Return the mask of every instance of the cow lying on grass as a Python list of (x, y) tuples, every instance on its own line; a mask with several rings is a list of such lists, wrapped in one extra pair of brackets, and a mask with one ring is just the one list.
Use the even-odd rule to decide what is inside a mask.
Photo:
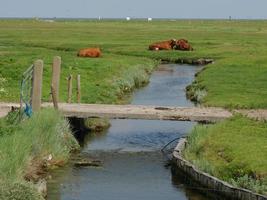
[(166, 41), (165, 41), (154, 43), (150, 45), (149, 46), (149, 50), (156, 50), (154, 51), (163, 50), (169, 50), (173, 49), (173, 48), (176, 44), (176, 40), (174, 39)]
[(77, 56), (82, 57), (89, 57), (93, 58), (100, 57), (102, 53), (101, 52), (100, 48), (87, 48), (83, 49), (79, 50), (79, 51), (77, 55)]
[(193, 49), (191, 45), (190, 45), (186, 39), (181, 39), (177, 40), (173, 39), (171, 40), (165, 41), (154, 43), (150, 45), (149, 46), (149, 50), (156, 50), (154, 51), (163, 50), (172, 50), (172, 49), (176, 50), (189, 51), (193, 51)]
[(179, 39), (174, 46), (173, 49), (177, 50), (188, 51), (193, 51), (193, 48), (192, 47), (186, 39)]

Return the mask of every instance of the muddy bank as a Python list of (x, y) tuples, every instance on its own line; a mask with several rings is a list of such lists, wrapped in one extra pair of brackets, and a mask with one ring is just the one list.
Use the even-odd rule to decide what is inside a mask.
[(203, 58), (181, 58), (177, 59), (160, 59), (161, 63), (166, 64), (173, 63), (180, 64), (197, 65), (205, 65), (214, 63), (214, 60), (213, 59)]

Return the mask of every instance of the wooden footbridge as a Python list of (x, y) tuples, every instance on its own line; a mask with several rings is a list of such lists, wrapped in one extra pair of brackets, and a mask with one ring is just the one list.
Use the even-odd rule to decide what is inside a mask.
[(232, 116), (232, 114), (226, 110), (214, 108), (213, 109), (205, 108), (195, 108), (171, 107), (155, 106), (133, 105), (112, 105), (90, 104), (60, 104), (59, 109), (66, 117), (90, 118), (94, 118), (103, 117), (113, 119), (136, 119), (159, 120), (166, 120), (189, 121), (209, 121), (213, 122), (221, 120)]
[[(102, 117), (113, 119), (137, 119), (160, 120), (168, 120), (185, 121), (208, 122), (215, 122), (223, 120), (230, 117), (235, 113), (240, 113), (259, 120), (267, 120), (267, 110), (237, 110), (229, 111), (225, 109), (220, 108), (208, 107), (175, 107), (155, 106), (133, 105), (115, 105), (93, 104), (78, 104), (58, 103), (58, 109), (65, 117), (88, 118), (104, 118)], [(0, 117), (4, 117), (10, 111), (15, 108), (19, 108), (19, 104), (13, 103), (0, 103)], [(46, 108), (53, 107), (53, 103), (43, 103), (41, 108)]]

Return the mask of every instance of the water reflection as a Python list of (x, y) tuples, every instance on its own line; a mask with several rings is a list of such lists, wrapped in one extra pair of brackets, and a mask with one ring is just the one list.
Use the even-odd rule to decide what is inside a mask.
[(135, 105), (141, 104), (139, 105), (151, 105), (172, 106), (182, 106), (191, 107), (195, 105), (192, 102), (186, 99), (185, 93), (185, 89), (194, 79), (195, 74), (203, 68), (199, 67), (187, 65), (177, 65), (173, 64), (171, 65), (161, 65), (158, 70), (154, 72), (150, 80), (150, 84), (145, 87), (138, 90), (134, 93), (134, 97), (131, 103)]
[(121, 200), (125, 199), (129, 200), (144, 199), (163, 200), (161, 199), (176, 200), (184, 200), (188, 199), (207, 200), (202, 195), (193, 190), (189, 189), (181, 182), (173, 176), (169, 168), (164, 167), (167, 161), (165, 157), (159, 152), (154, 152), (116, 153), (117, 154), (104, 152), (98, 152), (97, 156), (98, 156), (103, 160), (104, 166), (101, 168), (80, 168), (70, 167), (64, 170), (60, 169), (54, 178), (63, 183), (57, 187), (49, 187), (50, 194), (48, 199), (62, 199), (69, 200), (80, 199), (113, 200)]

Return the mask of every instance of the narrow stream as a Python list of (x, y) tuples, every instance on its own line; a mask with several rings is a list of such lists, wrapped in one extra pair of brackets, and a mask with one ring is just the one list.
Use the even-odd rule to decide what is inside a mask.
[[(52, 173), (52, 178), (48, 184), (48, 200), (134, 200), (138, 199), (143, 200), (185, 200), (189, 199), (200, 200), (209, 200), (195, 190), (191, 189), (177, 177), (173, 175), (168, 164), (168, 157), (160, 151), (162, 147), (170, 141), (178, 137), (188, 134), (195, 124), (191, 122), (135, 120), (111, 120), (112, 125), (108, 131), (100, 134), (89, 134), (81, 154), (84, 157), (94, 158), (103, 161), (103, 167), (91, 168), (93, 167), (76, 167), (71, 164)], [(194, 106), (191, 102), (186, 99), (184, 90), (186, 86), (192, 82), (195, 73), (201, 68), (188, 65), (170, 65), (161, 65), (158, 70), (153, 73), (149, 85), (136, 91), (133, 96), (132, 104), (174, 106)]]

